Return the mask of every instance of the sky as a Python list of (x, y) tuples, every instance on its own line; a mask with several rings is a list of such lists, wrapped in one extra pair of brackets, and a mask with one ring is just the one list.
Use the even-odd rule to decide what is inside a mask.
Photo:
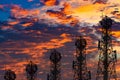
[[(31, 60), (38, 65), (39, 68), (38, 73), (38, 77), (37, 75), (38, 80), (42, 80), (46, 79), (47, 75), (49, 72), (49, 68), (50, 64), (49, 59), (51, 49), (56, 49), (60, 52), (62, 56), (61, 65), (61, 72), (62, 80), (72, 80), (73, 78), (72, 62), (75, 58), (74, 56), (76, 52), (75, 46), (74, 41), (75, 43), (75, 37), (81, 35), (86, 39), (87, 43), (86, 51), (87, 59), (86, 58), (88, 68), (92, 73), (92, 75), (94, 75), (96, 74), (97, 67), (96, 66), (98, 62), (98, 55), (99, 55), (97, 47), (98, 43), (98, 41), (101, 37), (101, 29), (100, 31), (101, 26), (99, 25), (99, 21), (106, 15), (112, 19), (114, 20), (114, 24), (112, 26), (112, 38), (113, 50), (117, 50), (117, 56), (118, 60), (117, 61), (116, 68), (118, 80), (120, 80), (120, 67), (119, 69), (120, 63), (120, 10), (120, 0), (0, 0), (0, 80), (4, 80), (3, 77), (6, 69), (10, 69), (14, 71), (17, 75), (17, 76), (16, 80), (26, 80), (25, 66), (26, 66), (29, 60)], [(96, 80), (94, 76), (92, 76), (92, 79), (92, 80)]]

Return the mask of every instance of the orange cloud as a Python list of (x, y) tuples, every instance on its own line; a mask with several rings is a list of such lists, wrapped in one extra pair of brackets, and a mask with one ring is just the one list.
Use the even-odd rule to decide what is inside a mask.
[(12, 6), (11, 11), (11, 15), (15, 17), (16, 18), (25, 18), (31, 16), (35, 16), (40, 14), (40, 10), (38, 9), (34, 9), (30, 10), (24, 9), (17, 5), (13, 5), (15, 6)]
[(12, 22), (8, 22), (8, 24), (13, 25), (15, 25), (19, 23), (19, 21), (10, 21)]
[(52, 6), (56, 4), (56, 0), (46, 0), (45, 5), (50, 6)]
[(100, 9), (98, 8), (101, 8), (105, 6), (106, 5), (102, 4), (97, 3), (95, 4), (90, 4), (82, 6), (76, 7), (78, 8), (72, 8), (74, 9), (73, 12), (74, 13), (80, 13), (91, 12), (92, 14), (92, 11), (96, 11)]
[[(42, 43), (34, 48), (38, 49), (42, 49), (44, 48), (48, 49), (59, 48), (63, 46), (64, 46), (65, 43), (70, 42), (73, 40), (71, 39), (69, 34), (63, 33), (62, 35), (61, 33), (60, 39), (58, 38), (52, 39), (48, 42)], [(62, 38), (62, 39), (61, 40), (61, 38)], [(46, 52), (46, 51), (45, 50), (45, 52)]]
[(64, 8), (61, 9), (61, 11), (55, 11), (49, 10), (46, 12), (50, 17), (54, 17), (58, 19), (58, 23), (59, 22), (62, 24), (70, 24), (71, 26), (75, 26), (78, 22), (79, 21), (75, 18), (71, 16), (70, 15), (71, 12), (68, 10), (71, 8), (70, 4), (66, 3), (64, 3)]
[(120, 38), (120, 31), (112, 31), (113, 36), (117, 38)]
[[(25, 45), (30, 47), (25, 48), (21, 48), (20, 45), (21, 47), (21, 41), (11, 42), (13, 43), (8, 42), (5, 44), (9, 44), (7, 45), (12, 44), (12, 46), (18, 46), (18, 47), (14, 47), (8, 48), (6, 45), (6, 48), (4, 48), (6, 51), (7, 52), (7, 51), (10, 53), (12, 51), (16, 50), (14, 51), (17, 51), (13, 53), (16, 54), (20, 54), (18, 53), (22, 54), (26, 54), (29, 55), (33, 58), (37, 58), (36, 59), (40, 57), (43, 57), (45, 52), (46, 52), (50, 49), (63, 47), (65, 43), (71, 42), (72, 40), (69, 34), (64, 33), (62, 34), (57, 38), (54, 38), (49, 41), (45, 42), (38, 43), (26, 42), (27, 41), (22, 42), (22, 44), (26, 44)], [(37, 34), (42, 34), (40, 33), (39, 33), (35, 31)], [(10, 52), (9, 51), (10, 49), (11, 51)], [(7, 54), (8, 54), (8, 53), (5, 53)]]
[(71, 10), (71, 5), (68, 3), (66, 2), (63, 4), (64, 8), (62, 8), (61, 12), (65, 14), (66, 14), (66, 15), (71, 13), (70, 8)]
[[(16, 72), (16, 74), (18, 74), (24, 72), (24, 67), (23, 67), (24, 65), (27, 64), (27, 61), (26, 62), (23, 62), (23, 61), (22, 62), (18, 62), (18, 63), (14, 64), (14, 67), (12, 63), (11, 65), (5, 65), (4, 71), (5, 69), (11, 69)], [(17, 68), (15, 68), (16, 66)], [(14, 62), (14, 61), (13, 61)], [(19, 68), (19, 69), (18, 69)]]
[(31, 22), (27, 22), (29, 23), (22, 24), (22, 26), (26, 27), (31, 26), (34, 24)]
[(57, 0), (41, 0), (41, 2), (45, 4), (47, 6), (53, 6), (57, 4)]
[[(119, 21), (118, 19), (120, 18), (120, 14), (119, 13), (117, 14), (111, 14), (111, 12), (113, 12), (115, 8), (116, 3), (119, 2), (119, 1), (112, 1), (115, 2), (115, 4), (111, 4), (110, 2), (113, 2), (109, 0), (108, 1), (107, 3), (105, 0), (90, 1), (92, 0), (73, 0), (67, 1), (67, 3), (63, 0), (62, 0), (60, 5), (60, 7), (62, 3), (63, 4), (63, 8), (60, 9), (60, 11), (47, 11), (47, 14), (50, 16), (48, 20), (54, 19), (57, 23), (66, 24), (71, 23), (69, 24), (74, 25), (80, 21), (82, 23), (86, 23), (90, 24), (89, 23), (93, 25), (96, 25), (101, 18), (102, 14), (103, 11), (103, 15), (107, 15), (106, 14), (111, 17), (113, 17), (117, 20)], [(42, 7), (38, 9), (31, 9), (33, 10), (24, 9), (17, 5), (14, 5), (11, 10), (12, 15), (17, 18), (24, 18), (34, 16), (40, 20), (42, 17), (42, 19), (46, 19), (47, 21), (47, 19), (48, 18), (44, 17), (44, 13), (42, 14), (40, 14), (40, 10), (48, 10), (52, 7)], [(48, 6), (53, 6), (57, 4), (58, 2), (58, 0), (41, 0), (39, 1)], [(58, 10), (57, 6), (56, 8), (55, 6), (54, 8)], [(29, 0), (27, 1), (31, 1), (33, 0)], [(119, 5), (117, 5), (118, 7), (119, 9)], [(70, 17), (72, 16), (72, 18), (68, 18)], [(93, 3), (94, 1), (94, 5)], [(78, 5), (75, 5), (76, 4)]]
[(69, 24), (69, 23), (73, 26), (77, 24), (78, 22), (79, 21), (75, 18), (71, 16), (68, 16), (60, 12), (56, 11), (51, 11), (53, 12), (49, 11), (47, 13), (50, 17), (54, 17), (58, 18), (58, 21), (62, 24)]
[(97, 22), (100, 21), (101, 17), (100, 19), (101, 15), (102, 15), (100, 10), (104, 8), (106, 5), (107, 4), (101, 4), (97, 3), (95, 4), (91, 4), (80, 6), (76, 8), (73, 8), (71, 9), (72, 13), (73, 16), (77, 16), (79, 20), (80, 19), (84, 21), (83, 22), (93, 23), (92, 24), (94, 23), (95, 24), (99, 23)]

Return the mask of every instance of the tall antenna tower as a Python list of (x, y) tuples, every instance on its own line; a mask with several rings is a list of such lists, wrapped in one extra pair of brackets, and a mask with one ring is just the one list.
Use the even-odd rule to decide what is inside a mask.
[(75, 55), (76, 59), (77, 60), (73, 61), (74, 78), (73, 80), (91, 80), (91, 72), (87, 70), (86, 61), (86, 53), (85, 55), (86, 48), (85, 48), (87, 44), (86, 40), (81, 36), (77, 37), (75, 44), (76, 48), (76, 57)]
[(6, 70), (5, 72), (4, 79), (7, 80), (15, 80), (16, 79), (16, 75), (14, 71), (10, 70)]
[(60, 53), (54, 49), (51, 53), (50, 58), (50, 64), (51, 62), (50, 70), (50, 74), (47, 75), (47, 80), (61, 80), (60, 67), (60, 61), (62, 57), (61, 58), (61, 53)]
[(100, 25), (102, 26), (102, 34), (101, 38), (102, 36), (101, 41), (100, 39), (98, 45), (99, 59), (97, 73), (97, 75), (96, 80), (117, 80), (116, 76), (116, 72), (115, 65), (117, 61), (117, 59), (116, 50), (113, 51), (112, 43), (111, 34), (112, 30), (111, 32), (111, 28), (113, 21), (113, 20), (106, 16), (100, 21)]
[(26, 68), (27, 80), (36, 80), (36, 77), (38, 68), (36, 64), (35, 64), (31, 61), (27, 64)]

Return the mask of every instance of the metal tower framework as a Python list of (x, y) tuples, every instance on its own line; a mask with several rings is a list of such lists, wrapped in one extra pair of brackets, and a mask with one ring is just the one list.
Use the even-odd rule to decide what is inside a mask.
[(15, 80), (16, 79), (16, 75), (14, 71), (10, 70), (6, 70), (5, 72), (4, 79), (7, 80)]
[(60, 71), (61, 73), (60, 69), (61, 71), (60, 66), (61, 65), (60, 61), (62, 57), (61, 58), (61, 53), (60, 53), (54, 49), (51, 53), (50, 58), (50, 74), (47, 75), (47, 80), (61, 80), (61, 76)]
[(75, 55), (76, 59), (77, 60), (73, 61), (74, 78), (73, 80), (91, 80), (91, 72), (87, 70), (86, 61), (86, 53), (85, 55), (86, 48), (85, 48), (87, 44), (86, 40), (81, 36), (77, 37), (75, 44), (76, 48), (76, 57)]
[(117, 59), (116, 50), (113, 51), (112, 43), (111, 34), (112, 30), (111, 32), (111, 28), (113, 21), (112, 19), (106, 16), (100, 21), (100, 25), (102, 26), (102, 38), (103, 39), (99, 40), (98, 45), (99, 59), (98, 65), (97, 74), (96, 80), (117, 80), (115, 65), (117, 61)]
[(31, 61), (27, 64), (26, 68), (27, 78), (27, 80), (36, 80), (37, 72), (38, 68), (36, 64), (35, 64)]

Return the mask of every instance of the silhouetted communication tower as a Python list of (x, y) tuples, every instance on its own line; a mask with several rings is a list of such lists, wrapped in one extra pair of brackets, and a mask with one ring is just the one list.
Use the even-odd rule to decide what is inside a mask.
[(50, 72), (47, 76), (47, 80), (61, 80), (60, 67), (61, 53), (60, 53), (54, 49), (51, 53), (50, 58), (50, 64), (51, 62), (50, 67), (51, 65), (50, 69)]
[(112, 30), (111, 32), (111, 28), (113, 21), (113, 20), (106, 16), (100, 21), (100, 25), (102, 26), (102, 38), (103, 39), (99, 40), (98, 46), (99, 54), (99, 60), (98, 64), (97, 75), (96, 80), (117, 80), (116, 77), (116, 72), (115, 65), (117, 61), (117, 59), (116, 50), (113, 51), (112, 44), (111, 34)]
[(5, 80), (15, 80), (16, 79), (16, 75), (14, 71), (10, 70), (6, 70), (4, 77)]
[(74, 78), (74, 80), (91, 80), (91, 72), (87, 70), (86, 61), (86, 56), (85, 52), (86, 48), (85, 48), (87, 44), (86, 40), (81, 36), (77, 37), (75, 44), (76, 48), (76, 60), (74, 61), (73, 62)]
[(36, 77), (38, 68), (36, 64), (34, 64), (31, 60), (28, 65), (27, 63), (26, 70), (27, 76), (27, 80), (36, 80)]

